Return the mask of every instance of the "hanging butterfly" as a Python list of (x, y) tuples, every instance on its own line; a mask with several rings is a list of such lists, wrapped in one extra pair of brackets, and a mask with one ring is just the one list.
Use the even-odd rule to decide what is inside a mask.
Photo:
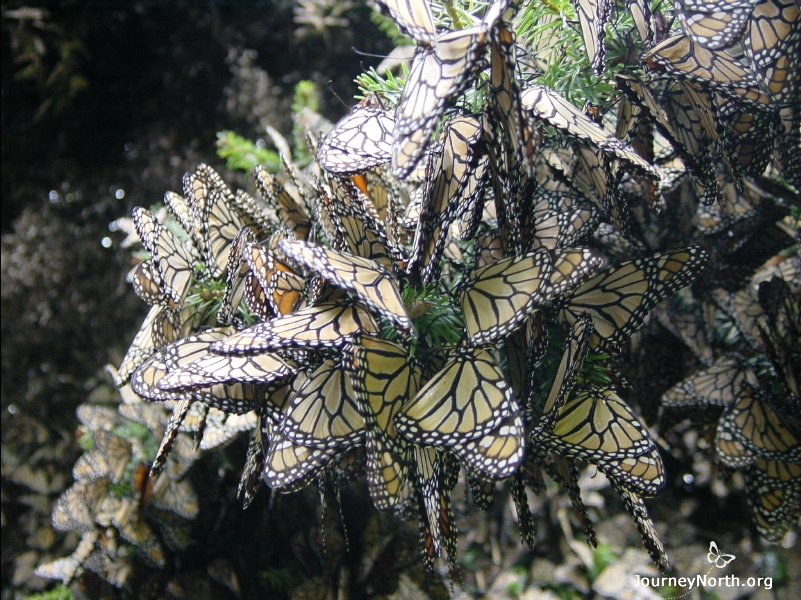
[(421, 208), (415, 228), (415, 236), (407, 272), (412, 279), (420, 279), (425, 286), (437, 278), (440, 268), (439, 262), (445, 250), (449, 235), (449, 226), (465, 203), (476, 202), (483, 189), (482, 180), (478, 178), (475, 170), (481, 157), (479, 146), (482, 133), (481, 123), (474, 115), (460, 115), (450, 120), (445, 127), (441, 154), (432, 152), (427, 164), (426, 175), (422, 188), (423, 198)]
[(410, 492), (408, 467), (411, 457), (411, 446), (395, 431), (394, 418), (403, 403), (415, 395), (419, 387), (420, 373), (419, 367), (410, 362), (407, 348), (395, 343), (372, 336), (361, 335), (346, 347), (346, 367), (352, 374), (354, 389), (360, 404), (360, 410), (365, 422), (367, 478), (369, 489), (375, 505), (379, 510), (397, 509), (404, 504)]
[(420, 45), (429, 46), (433, 44), (437, 32), (428, 0), (376, 0), (376, 5), (382, 13), (387, 14), (395, 21), (401, 31), (412, 38)]
[(394, 126), (394, 119), (390, 113), (381, 106), (377, 96), (370, 95), (356, 105), (351, 112), (340, 120), (321, 142), (317, 156), (321, 167), (330, 173), (345, 174), (361, 173), (389, 161), (391, 157), (392, 138)]
[(451, 106), (470, 83), (479, 66), (479, 59), (486, 44), (489, 23), (478, 26), (439, 34), (430, 48), (418, 48), (399, 100), (394, 131), (391, 162), (392, 174), (399, 179), (407, 179), (430, 146), (433, 132), (447, 108)]
[(586, 141), (621, 160), (641, 174), (655, 180), (661, 178), (655, 168), (621, 141), (588, 118), (568, 101), (546, 86), (533, 84), (522, 91), (520, 99), (522, 107), (533, 117), (559, 129), (582, 141)]
[(784, 460), (760, 460), (744, 470), (746, 497), (752, 513), (752, 519), (760, 536), (770, 542), (780, 542), (790, 528), (796, 523), (801, 504), (801, 464)]
[(351, 337), (361, 332), (376, 333), (379, 327), (367, 311), (355, 304), (338, 301), (311, 306), (241, 330), (211, 345), (210, 351), (225, 355), (232, 354), (248, 355), (290, 347), (333, 348), (343, 345)]
[(708, 253), (700, 247), (687, 247), (625, 262), (601, 272), (568, 293), (558, 301), (559, 320), (570, 325), (584, 312), (591, 317), (595, 330), (591, 347), (613, 351), (619, 348), (641, 324), (651, 309), (662, 300), (692, 282), (706, 266)]
[(395, 425), (399, 433), (411, 442), (447, 448), (453, 452), (473, 470), (489, 478), (504, 478), (510, 476), (522, 460), (524, 432), (518, 406), (498, 364), (489, 351), (481, 348), (462, 348), (456, 350), (456, 355), (412, 398), (405, 403), (395, 418)]
[(354, 390), (352, 378), (339, 361), (326, 358), (320, 366), (306, 376), (302, 384), (293, 395), (281, 421), (279, 427), (280, 432), (296, 444), (324, 449), (347, 448), (361, 443), (364, 438), (364, 419), (357, 403), (357, 396)]
[(277, 213), (276, 220), (281, 227), (286, 227), (299, 239), (306, 239), (310, 232), (312, 224), (307, 211), (295, 197), (286, 190), (264, 166), (257, 165), (253, 170), (252, 176), (255, 181), (258, 192), (264, 199)]
[(190, 253), (176, 236), (162, 225), (148, 210), (136, 206), (133, 210), (133, 220), (143, 245), (152, 257), (152, 263), (158, 276), (159, 287), (162, 293), (164, 303), (168, 303), (174, 307), (181, 307), (188, 293), (194, 277), (193, 259)]
[(745, 0), (726, 3), (721, 6), (707, 4), (691, 9), (687, 5), (696, 3), (689, 3), (682, 0), (677, 0), (676, 4), (679, 21), (686, 35), (699, 45), (712, 50), (718, 50), (731, 46), (742, 39), (746, 26), (749, 22), (753, 6), (759, 0)]
[(689, 377), (675, 385), (662, 396), (662, 405), (667, 409), (685, 412), (689, 409), (711, 407), (723, 409), (732, 404), (739, 395), (744, 385), (757, 386), (758, 382), (752, 370), (744, 364), (741, 358), (729, 354), (720, 356), (709, 368), (698, 371)]
[(718, 422), (715, 443), (718, 458), (728, 466), (736, 468), (747, 466), (764, 459), (785, 460), (801, 464), (801, 434), (793, 427), (792, 422), (782, 417), (763, 392), (745, 384), (736, 399), (725, 411)]
[(125, 355), (115, 375), (115, 384), (119, 387), (123, 387), (129, 380), (133, 372), (158, 349), (180, 337), (181, 323), (178, 313), (167, 306), (155, 305), (152, 306)]
[(645, 52), (642, 59), (650, 71), (663, 70), (674, 77), (692, 81), (707, 89), (735, 98), (739, 101), (758, 107), (767, 107), (771, 101), (760, 89), (759, 81), (745, 66), (725, 52), (712, 50), (694, 44), (690, 38), (682, 34), (677, 34), (667, 39)]
[(299, 240), (284, 239), (279, 242), (279, 248), (285, 256), (334, 284), (354, 293), (359, 301), (375, 311), (398, 327), (404, 333), (414, 335), (414, 328), (404, 306), (396, 283), (393, 277), (388, 271), (372, 260), (348, 254), (320, 246), (315, 246)]
[(638, 494), (617, 484), (613, 480), (609, 480), (612, 486), (621, 498), (627, 511), (634, 521), (641, 535), (642, 541), (652, 560), (663, 573), (668, 573), (670, 566), (668, 556), (655, 528), (654, 524), (649, 515), (646, 505)]
[(609, 0), (572, 0), (581, 27), (582, 35), (590, 66), (595, 75), (599, 76), (603, 73), (605, 57), (604, 41), (606, 25), (611, 15), (613, 3)]

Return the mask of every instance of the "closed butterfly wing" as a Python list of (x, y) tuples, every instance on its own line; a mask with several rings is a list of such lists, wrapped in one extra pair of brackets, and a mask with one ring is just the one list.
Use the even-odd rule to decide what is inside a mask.
[(334, 284), (354, 293), (360, 302), (375, 310), (405, 333), (412, 333), (414, 328), (405, 308), (393, 276), (376, 262), (320, 246), (315, 246), (302, 241), (285, 239), (279, 242), (279, 248), (287, 257)]
[(659, 176), (653, 166), (614, 136), (592, 121), (568, 101), (546, 86), (534, 84), (522, 91), (521, 98), (522, 107), (534, 117), (561, 130), (582, 141), (586, 141), (624, 161), (644, 176), (658, 180)]
[(343, 174), (360, 173), (390, 161), (391, 155), (392, 138), (394, 127), (394, 119), (391, 114), (380, 106), (375, 96), (370, 96), (355, 107), (349, 114), (342, 118), (326, 136), (320, 145), (318, 152), (318, 159), (321, 167), (330, 173)]
[(444, 33), (438, 36), (434, 48), (419, 49), (415, 56), (409, 75), (405, 83), (397, 109), (391, 162), (393, 175), (399, 179), (407, 179), (431, 144), (433, 132), (446, 109), (451, 106), (469, 83), (476, 69), (481, 51), (486, 43), (487, 29), (483, 26)]
[(573, 4), (580, 23), (584, 43), (590, 65), (595, 74), (599, 75), (603, 72), (605, 56), (604, 43), (606, 25), (611, 15), (612, 7), (610, 0), (573, 0)]
[(715, 442), (718, 457), (725, 465), (737, 468), (752, 464), (761, 459), (781, 459), (801, 463), (801, 436), (760, 391), (745, 384), (737, 398), (724, 413), (718, 423)]
[(302, 309), (241, 330), (213, 344), (211, 350), (217, 353), (226, 355), (230, 354), (249, 355), (290, 347), (332, 348), (340, 346), (347, 342), (349, 338), (362, 332), (378, 332), (378, 326), (368, 312), (357, 305), (340, 301), (320, 304)]
[(390, 16), (402, 32), (411, 37), (418, 43), (422, 45), (431, 45), (436, 35), (436, 29), (428, 0), (377, 0), (376, 4), (381, 12)]
[(741, 39), (749, 19), (752, 9), (750, 4), (737, 8), (728, 5), (720, 9), (715, 9), (708, 5), (699, 10), (693, 10), (688, 8), (685, 2), (677, 0), (677, 13), (683, 30), (693, 41), (706, 48), (717, 50), (729, 47)]
[(641, 497), (636, 493), (618, 485), (612, 480), (612, 486), (621, 498), (625, 507), (634, 521), (641, 535), (642, 541), (651, 558), (663, 574), (670, 570), (669, 559), (652, 520), (649, 515), (647, 508)]
[(752, 513), (752, 519), (760, 536), (770, 542), (778, 543), (797, 520), (798, 514), (801, 507), (801, 465), (797, 462), (761, 460), (744, 470), (746, 497)]
[(394, 418), (403, 403), (415, 395), (419, 386), (419, 369), (409, 361), (407, 348), (392, 342), (363, 334), (346, 348), (349, 361), (346, 367), (354, 372), (353, 385), (360, 403), (365, 422), (367, 475), (368, 485), (376, 508), (383, 510), (397, 508), (404, 503), (410, 491), (408, 480), (408, 464), (412, 449), (404, 439), (399, 437), (395, 429)]
[(174, 306), (180, 307), (185, 300), (194, 277), (193, 259), (190, 253), (173, 233), (167, 229), (148, 211), (140, 207), (135, 207), (133, 213), (134, 222), (144, 247), (151, 255), (154, 267), (159, 277), (160, 286), (166, 302), (170, 302)]

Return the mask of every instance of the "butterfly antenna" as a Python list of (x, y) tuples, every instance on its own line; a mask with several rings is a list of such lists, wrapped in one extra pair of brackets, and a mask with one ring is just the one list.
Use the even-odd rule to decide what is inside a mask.
[(346, 108), (351, 111), (353, 107), (348, 105), (337, 93), (334, 89), (332, 80), (329, 80), (327, 86), (332, 95)]

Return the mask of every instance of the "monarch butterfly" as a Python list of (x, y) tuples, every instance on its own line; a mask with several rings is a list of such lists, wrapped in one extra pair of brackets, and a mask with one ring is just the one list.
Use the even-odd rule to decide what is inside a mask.
[[(453, 486), (448, 473), (452, 466), (447, 454), (429, 446), (413, 445), (414, 459), (412, 463), (416, 476), (416, 493), (420, 518), (420, 538), (423, 560), (429, 568), (433, 568), (433, 559), (441, 555), (443, 546), (447, 553), (450, 569), (455, 569), (456, 537), (455, 521), (450, 499), (450, 493)], [(458, 477), (458, 464), (455, 470)]]
[(598, 268), (601, 263), (600, 257), (588, 249), (564, 249), (555, 251), (542, 250), (498, 261), (470, 272), (460, 296), (469, 341), (474, 344), (483, 344), (506, 335), (522, 322), (538, 304), (575, 286), (582, 277)]
[(239, 414), (229, 414), (200, 402), (191, 402), (186, 414), (179, 424), (179, 431), (194, 434), (196, 445), (200, 450), (208, 450), (225, 446), (235, 439), (240, 433), (252, 430), (256, 425), (258, 418), (254, 410)]
[(112, 432), (101, 430), (94, 430), (92, 434), (94, 442), (93, 448), (88, 452), (84, 453), (73, 468), (73, 475), (77, 481), (82, 479), (81, 467), (90, 461), (92, 469), (91, 476), (86, 479), (95, 479), (99, 477), (107, 477), (111, 483), (116, 484), (121, 481), (132, 458), (132, 445), (128, 440)]
[(657, 181), (660, 177), (654, 167), (621, 141), (588, 118), (568, 101), (546, 86), (533, 84), (521, 92), (521, 105), (530, 115), (547, 123), (581, 140), (586, 141), (621, 160), (637, 170), (641, 174)]
[(801, 501), (801, 468), (797, 463), (781, 460), (759, 460), (744, 471), (744, 477), (748, 503), (751, 509), (753, 521), (759, 534), (769, 542), (779, 542), (797, 519)]
[(179, 392), (211, 387), (216, 384), (227, 383), (269, 383), (283, 379), (295, 371), (295, 366), (282, 359), (278, 355), (270, 353), (261, 353), (249, 356), (227, 355), (215, 354), (207, 350), (205, 353), (182, 365), (174, 368), (161, 378), (157, 385), (161, 390), (169, 392)]
[[(494, 145), (496, 161), (500, 176), (508, 181), (503, 185), (519, 188), (521, 181), (509, 181), (520, 179), (514, 165), (525, 165), (526, 172), (532, 174), (538, 142), (536, 133), (529, 125), (523, 113), (521, 105), (520, 88), (516, 77), (517, 59), (514, 33), (503, 23), (498, 24), (491, 39), (490, 66), (490, 77), (489, 81), (492, 92), (490, 98), (492, 110), (490, 117), (493, 122), (492, 135), (500, 136), (499, 143)], [(516, 198), (517, 192), (509, 197)]]
[[(698, 130), (683, 128), (679, 130), (676, 123), (669, 118), (663, 108), (659, 105), (649, 89), (641, 82), (633, 77), (618, 73), (616, 80), (618, 87), (628, 99), (647, 112), (655, 126), (670, 143), (676, 153), (703, 190), (703, 203), (710, 206), (717, 199), (719, 191), (715, 172), (708, 154), (709, 146), (705, 139), (696, 138), (695, 134)], [(704, 118), (698, 118), (706, 136), (710, 135)], [(682, 88), (685, 93), (690, 89), (697, 89), (694, 83), (692, 88)], [(693, 116), (691, 123), (697, 121)]]
[(424, 187), (425, 195), (416, 226), (413, 248), (407, 271), (412, 278), (419, 277), (424, 284), (428, 284), (436, 278), (439, 270), (439, 261), (444, 251), (448, 236), (448, 228), (465, 202), (475, 201), (483, 188), (474, 170), (480, 155), (476, 146), (480, 143), (482, 131), (481, 124), (475, 116), (463, 115), (451, 119), (445, 127), (441, 156), (433, 153), (427, 165)]
[(399, 433), (412, 442), (458, 450), (457, 445), (489, 435), (505, 424), (506, 419), (518, 413), (519, 408), (496, 360), (488, 350), (481, 348), (462, 348), (456, 350), (455, 355), (416, 395), (405, 403), (395, 418), (395, 425)]
[(709, 254), (701, 247), (687, 247), (625, 262), (601, 272), (571, 291), (558, 302), (559, 314), (557, 319), (570, 325), (584, 312), (591, 317), (595, 331), (591, 344), (593, 348), (613, 351), (621, 346), (641, 324), (650, 310), (663, 299), (690, 283), (705, 268)]
[(748, 288), (731, 293), (721, 288), (717, 288), (712, 291), (711, 297), (712, 303), (729, 319), (746, 342), (755, 348), (761, 348), (761, 336), (757, 324), (758, 320), (766, 318), (764, 311), (760, 305), (755, 292)]
[(736, 60), (724, 52), (711, 50), (695, 45), (689, 37), (679, 34), (666, 39), (643, 54), (643, 61), (651, 71), (661, 67), (675, 77), (692, 81), (706, 88), (735, 98), (739, 101), (758, 107), (764, 107), (770, 104), (770, 99), (761, 90), (757, 78)]
[(57, 501), (52, 514), (52, 521), (54, 528), (60, 531), (76, 530), (82, 532), (92, 531), (95, 527), (95, 516), (100, 503), (108, 494), (109, 480), (105, 478), (100, 478), (93, 481), (86, 480), (78, 481), (62, 494)]
[(246, 509), (252, 502), (261, 487), (262, 481), (261, 476), (264, 464), (264, 456), (261, 427), (257, 426), (253, 431), (249, 442), (244, 466), (237, 491), (237, 498), (241, 500), (243, 505), (243, 509)]
[(278, 221), (281, 226), (286, 227), (299, 239), (305, 239), (309, 234), (311, 227), (311, 222), (307, 212), (295, 198), (277, 181), (273, 175), (262, 166), (258, 165), (253, 169), (252, 175), (259, 193), (278, 213)]
[[(241, 414), (252, 409), (262, 388), (246, 381), (215, 381), (201, 383), (202, 377), (193, 378), (191, 372), (181, 376), (182, 383), (179, 390), (161, 388), (161, 383), (172, 374), (193, 362), (209, 357), (209, 347), (213, 342), (224, 339), (231, 330), (227, 328), (216, 328), (203, 330), (166, 347), (149, 358), (132, 376), (132, 387), (137, 394), (149, 400), (160, 401), (176, 400), (188, 396), (184, 392), (185, 386), (189, 386), (189, 397), (193, 401), (198, 401), (229, 413)], [(276, 362), (274, 366), (283, 373), (278, 379), (288, 374), (284, 365)], [(229, 372), (220, 374), (216, 379), (227, 377)]]
[(378, 326), (367, 311), (355, 304), (340, 302), (323, 303), (299, 310), (244, 329), (214, 343), (210, 347), (211, 351), (221, 354), (257, 354), (264, 351), (290, 347), (326, 347), (331, 348), (343, 345), (350, 337), (362, 332), (378, 332)]
[(686, 2), (677, 0), (677, 13), (683, 30), (693, 41), (708, 49), (717, 50), (729, 47), (741, 39), (752, 11), (753, 4), (758, 0), (726, 4), (725, 7), (717, 8), (708, 5), (695, 9), (689, 9)]
[(603, 44), (605, 37), (605, 27), (611, 15), (612, 5), (611, 0), (573, 0), (573, 4), (581, 26), (582, 34), (591, 69), (599, 77), (603, 71), (604, 66), (605, 52)]
[(138, 395), (134, 394), (131, 390), (131, 394), (136, 400), (135, 402), (120, 404), (118, 407), (118, 413), (124, 418), (135, 423), (145, 426), (153, 435), (155, 439), (160, 439), (163, 434), (164, 427), (166, 423), (166, 415), (163, 407), (152, 403), (142, 402)]
[[(275, 431), (269, 437), (269, 448), (265, 452), (264, 464), (262, 478), (268, 487), (285, 492), (297, 491), (310, 483), (320, 470), (324, 468), (333, 458), (339, 450), (333, 449), (314, 448), (296, 444), (279, 431)], [(268, 437), (263, 435), (263, 440)]]
[(627, 6), (633, 18), (635, 26), (641, 39), (647, 48), (652, 45), (656, 37), (656, 33), (654, 25), (654, 16), (648, 0), (627, 0)]
[(395, 429), (394, 418), (403, 403), (415, 395), (419, 387), (420, 369), (409, 361), (407, 349), (399, 344), (368, 335), (362, 335), (346, 346), (346, 368), (352, 373), (354, 389), (360, 404), (360, 411), (365, 421), (367, 477), (369, 489), (375, 505), (380, 511), (401, 507), (410, 493), (408, 466), (412, 449), (404, 439), (399, 437)]
[(137, 206), (133, 210), (133, 220), (143, 245), (150, 254), (156, 271), (165, 302), (169, 302), (174, 306), (180, 307), (185, 300), (194, 277), (193, 258), (176, 236), (157, 221), (149, 211)]
[(577, 202), (573, 206), (557, 207), (552, 209), (540, 203), (536, 203), (529, 214), (530, 221), (524, 221), (523, 230), (528, 242), (527, 251), (542, 249), (549, 249), (566, 248), (574, 245), (594, 230), (598, 222), (598, 214), (589, 203)]
[(339, 361), (325, 359), (322, 364), (305, 377), (292, 397), (279, 426), (280, 432), (296, 444), (318, 448), (329, 449), (353, 446), (359, 444), (364, 438), (364, 419), (357, 403), (357, 397), (353, 387), (352, 378)]
[(230, 323), (246, 291), (246, 287), (251, 284), (249, 280), (250, 268), (244, 257), (247, 245), (256, 241), (256, 235), (252, 228), (246, 226), (239, 231), (231, 246), (225, 271), (226, 275), (226, 285), (217, 314), (217, 323), (222, 324)]
[(797, 342), (801, 337), (801, 310), (791, 287), (783, 278), (777, 276), (759, 284), (758, 293), (759, 301), (765, 312), (767, 319), (765, 323), (758, 323), (763, 344), (776, 373), (779, 374), (783, 386), (789, 395), (799, 396), (799, 373), (801, 373), (801, 353), (798, 349)]
[(432, 45), (436, 36), (436, 30), (430, 5), (427, 0), (376, 0), (376, 4), (381, 12), (390, 16), (396, 23), (402, 32), (411, 37), (418, 43), (425, 46)]
[(537, 428), (537, 435), (547, 444), (566, 456), (595, 464), (609, 476), (620, 480), (623, 486), (652, 495), (664, 485), (664, 475), (658, 451), (647, 430), (611, 387), (582, 387), (569, 396), (563, 393), (551, 409), (556, 413), (543, 417), (550, 426)]
[(563, 352), (547, 396), (541, 409), (539, 420), (533, 428), (530, 437), (535, 440), (542, 431), (551, 430), (557, 414), (573, 390), (588, 350), (593, 330), (591, 319), (588, 315), (581, 315), (573, 324), (566, 340)]
[(195, 518), (200, 510), (197, 496), (189, 480), (178, 480), (171, 477), (169, 473), (163, 472), (155, 479), (150, 500), (150, 506), (177, 514), (185, 519), (191, 520)]
[(125, 355), (115, 376), (115, 384), (119, 387), (123, 387), (129, 380), (133, 372), (159, 348), (178, 338), (180, 334), (181, 325), (178, 313), (166, 306), (154, 305), (150, 310)]
[(276, 225), (274, 218), (274, 214), (262, 203), (258, 202), (254, 197), (244, 190), (238, 189), (230, 200), (231, 206), (241, 217), (246, 227), (251, 227), (261, 233), (272, 231)]
[(386, 269), (393, 269), (395, 264), (403, 260), (401, 251), (391, 245), (381, 222), (367, 211), (367, 207), (373, 208), (368, 199), (362, 195), (350, 181), (344, 181), (336, 186), (337, 196), (330, 198), (321, 188), (320, 195), (334, 229), (334, 247), (349, 252), (354, 255), (374, 261)]
[(670, 564), (667, 554), (654, 525), (648, 513), (647, 508), (641, 497), (637, 493), (617, 484), (612, 478), (609, 482), (623, 501), (625, 507), (634, 521), (641, 535), (642, 541), (651, 558), (663, 574), (670, 570)]
[(39, 565), (33, 573), (38, 576), (49, 579), (60, 579), (65, 586), (71, 585), (86, 559), (94, 549), (100, 534), (96, 531), (92, 531), (84, 534), (81, 538), (76, 548), (72, 554), (64, 558)]
[(471, 271), (460, 291), (460, 301), (469, 341), (473, 344), (484, 344), (506, 335), (522, 322), (536, 305), (541, 304), (550, 290), (549, 279), (553, 268), (551, 256), (546, 250), (500, 260)]
[(201, 226), (204, 242), (204, 249), (205, 263), (212, 277), (221, 277), (225, 271), (232, 245), (238, 233), (245, 225), (244, 221), (226, 199), (225, 195), (218, 187), (214, 186), (209, 191)]
[(801, 36), (798, 25), (800, 8), (795, 0), (762, 0), (752, 3), (753, 7), (745, 37), (745, 53), (753, 70), (761, 84), (761, 89), (776, 103), (791, 102), (799, 84), (798, 71), (798, 52)]
[(729, 406), (738, 396), (744, 385), (757, 386), (758, 382), (752, 370), (737, 357), (733, 355), (722, 355), (709, 368), (703, 369), (675, 385), (662, 396), (662, 405), (667, 409), (685, 410), (689, 408), (716, 407), (723, 409)]
[(347, 290), (354, 292), (360, 302), (375, 310), (405, 333), (413, 334), (414, 328), (405, 308), (396, 284), (391, 274), (374, 261), (320, 246), (315, 246), (299, 240), (284, 239), (279, 242), (279, 248), (284, 255), (327, 280)]
[(431, 144), (431, 136), (442, 115), (469, 83), (478, 65), (478, 59), (485, 45), (488, 26), (483, 24), (479, 26), (445, 33), (436, 37), (434, 45), (430, 48), (420, 48), (416, 53), (398, 105), (393, 141), (391, 166), (393, 175), (399, 179), (407, 179)]
[(163, 297), (161, 279), (156, 267), (152, 258), (149, 258), (139, 263), (131, 270), (126, 278), (132, 284), (134, 291), (139, 298), (149, 305), (152, 306), (160, 302)]
[(283, 237), (285, 232), (279, 230), (271, 239), (267, 247), (255, 243), (247, 244), (244, 251), (245, 258), (257, 286), (264, 293), (264, 302), (269, 310), (269, 317), (290, 314), (300, 307), (304, 299), (304, 290), (305, 280), (288, 266), (276, 259), (272, 247)]
[(725, 465), (737, 468), (747, 466), (761, 459), (771, 459), (784, 460), (797, 463), (801, 462), (801, 436), (791, 425), (774, 407), (765, 395), (757, 389), (745, 384), (736, 399), (725, 411), (718, 422), (715, 443), (718, 457)]
[(519, 413), (515, 413), (505, 418), (498, 427), (487, 434), (474, 439), (467, 439), (456, 443), (450, 448), (455, 455), (460, 458), (467, 469), (475, 477), (492, 480), (496, 479), (501, 480), (512, 476), (522, 462), (525, 446), (525, 430), (522, 417)]
[(326, 136), (320, 145), (317, 156), (321, 167), (330, 173), (345, 174), (359, 173), (373, 168), (390, 160), (394, 122), (392, 115), (379, 104), (377, 96), (371, 95), (359, 103), (349, 114), (342, 118)]

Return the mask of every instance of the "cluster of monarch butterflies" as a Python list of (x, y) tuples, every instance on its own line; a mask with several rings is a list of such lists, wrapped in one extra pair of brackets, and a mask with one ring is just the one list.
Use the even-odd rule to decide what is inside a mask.
[(189, 481), (182, 478), (199, 456), (189, 436), (184, 434), (176, 438), (164, 472), (158, 478), (148, 478), (149, 464), (154, 456), (150, 449), (163, 435), (167, 416), (161, 407), (146, 403), (133, 394), (126, 394), (124, 402), (114, 407), (95, 404), (82, 404), (78, 409), (80, 444), (86, 450), (73, 467), (72, 475), (75, 481), (57, 500), (52, 516), (54, 530), (77, 532), (80, 540), (72, 555), (39, 565), (35, 573), (41, 577), (59, 579), (87, 597), (99, 597), (113, 590), (134, 589), (147, 579), (149, 571), (165, 569), (170, 554), (175, 555), (185, 550), (191, 542), (190, 527), (199, 510), (198, 499)]
[[(698, 427), (710, 441), (714, 460), (725, 477), (735, 470), (742, 470), (746, 495), (757, 532), (767, 541), (779, 543), (790, 528), (797, 524), (801, 513), (801, 402), (799, 392), (801, 368), (801, 305), (801, 254), (787, 257), (777, 265), (759, 270), (745, 288), (730, 297), (719, 294), (712, 298), (713, 306), (691, 307), (686, 314), (702, 311), (711, 319), (723, 319), (732, 327), (735, 343), (703, 344), (704, 336), (696, 334), (704, 351), (698, 353), (699, 369), (669, 389), (662, 397), (663, 425), (677, 433)], [(703, 312), (697, 312), (695, 322), (704, 326)]]
[[(156, 478), (167, 466), (181, 431), (192, 432), (200, 448), (211, 448), (247, 431), (251, 439), (238, 493), (247, 507), (262, 485), (286, 494), (330, 477), (338, 486), (363, 476), (375, 507), (418, 521), (424, 561), (430, 566), (441, 555), (455, 571), (456, 526), (450, 494), (464, 480), (477, 507), (487, 508), (500, 481), (510, 487), (523, 540), (532, 547), (537, 541), (536, 520), (528, 508), (527, 491), (543, 489), (545, 475), (566, 490), (589, 542), (595, 544), (593, 525), (578, 486), (579, 468), (588, 463), (604, 474), (630, 513), (655, 564), (667, 571), (669, 561), (642, 499), (659, 493), (667, 480), (660, 452), (648, 429), (628, 403), (616, 360), (637, 351), (631, 339), (661, 301), (678, 294), (699, 306), (731, 291), (778, 247), (755, 246), (767, 227), (780, 226), (796, 196), (786, 187), (765, 195), (721, 128), (725, 118), (753, 109), (744, 83), (725, 85), (668, 71), (668, 83), (628, 73), (619, 75), (620, 98), (614, 134), (603, 126), (605, 116), (592, 106), (580, 111), (550, 87), (536, 82), (536, 58), (515, 36), (516, 15), (526, 9), (518, 2), (491, 1), (482, 18), (447, 29), (425, 0), (376, 3), (417, 46), (400, 97), (371, 94), (323, 135), (310, 130), (306, 141), (317, 160), (302, 169), (285, 157), (282, 177), (257, 166), (251, 177), (255, 194), (232, 189), (206, 164), (185, 176), (182, 193), (166, 193), (167, 219), (137, 207), (132, 220), (148, 257), (129, 273), (135, 292), (152, 307), (117, 372), (116, 383), (172, 411), (149, 475)], [(749, 472), (749, 492), (760, 532), (776, 539), (799, 508), (791, 499), (772, 512), (769, 503), (797, 492), (798, 435), (786, 425), (755, 441), (751, 407), (774, 425), (791, 414), (797, 400), (777, 404), (751, 386), (721, 416), (719, 453)], [(771, 292), (772, 319), (756, 334), (775, 368), (797, 368), (797, 308), (788, 292)], [(604, 33), (612, 3), (577, 0), (577, 10), (593, 70), (604, 65)], [(661, 65), (660, 20), (645, 1), (628, 3), (647, 51), (642, 63), (655, 72)], [(691, 48), (700, 47), (697, 3), (676, 2)], [(798, 131), (786, 90), (771, 95), (763, 109)], [(750, 7), (743, 22), (765, 32), (764, 13)], [(678, 219), (697, 209), (697, 237)], [(793, 11), (780, 11), (775, 19), (796, 21)], [(788, 374), (788, 387), (797, 399), (797, 382)], [(795, 76), (779, 75), (791, 90)], [(750, 309), (731, 305), (731, 316)], [(759, 227), (746, 224), (759, 214)]]

